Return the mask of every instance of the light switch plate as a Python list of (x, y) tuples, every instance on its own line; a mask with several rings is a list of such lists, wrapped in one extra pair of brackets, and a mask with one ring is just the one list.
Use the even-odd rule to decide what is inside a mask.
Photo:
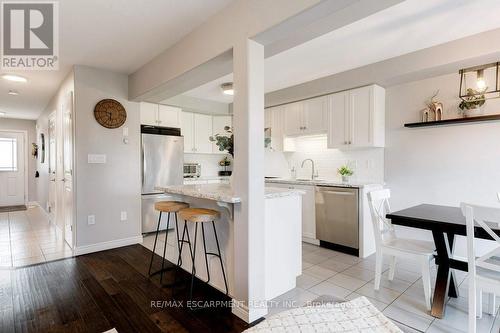
[(94, 225), (95, 223), (95, 215), (88, 215), (88, 225)]
[(127, 219), (127, 213), (126, 211), (122, 211), (120, 216), (120, 220), (122, 221), (126, 221)]
[(91, 164), (105, 164), (106, 162), (106, 155), (104, 154), (88, 154), (88, 163)]

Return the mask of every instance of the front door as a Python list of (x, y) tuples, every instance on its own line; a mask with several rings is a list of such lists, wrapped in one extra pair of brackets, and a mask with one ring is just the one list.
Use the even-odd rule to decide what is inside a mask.
[(73, 248), (73, 209), (74, 205), (73, 194), (73, 95), (71, 91), (67, 96), (64, 103), (62, 113), (63, 147), (63, 192), (64, 228), (65, 240)]
[(57, 177), (56, 171), (57, 163), (57, 147), (56, 116), (55, 112), (49, 116), (48, 137), (49, 143), (48, 147), (49, 157), (49, 200), (48, 207), (49, 217), (52, 222), (56, 223), (55, 218), (56, 220), (57, 215), (56, 211), (57, 207), (56, 202), (57, 189), (56, 185)]
[(25, 134), (20, 132), (0, 131), (0, 206), (7, 206), (22, 205), (26, 204), (25, 181)]

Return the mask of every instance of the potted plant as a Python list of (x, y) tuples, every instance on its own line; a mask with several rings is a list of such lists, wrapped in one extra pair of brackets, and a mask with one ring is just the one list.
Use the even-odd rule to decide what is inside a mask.
[(226, 169), (231, 165), (231, 160), (227, 157), (229, 156), (225, 156), (220, 162), (219, 160), (219, 166), (220, 166), (224, 169), (221, 171), (219, 171), (219, 176), (230, 176), (232, 173), (232, 171)]
[(225, 134), (215, 134), (214, 136), (210, 136), (209, 139), (210, 141), (215, 142), (220, 151), (227, 151), (233, 158), (234, 156), (234, 138), (233, 133), (231, 127), (227, 126), (224, 127)]
[(477, 116), (482, 114), (482, 110), (481, 108), (485, 103), (485, 96), (479, 92), (471, 88), (468, 88), (466, 97), (464, 97), (459, 105), (459, 107), (462, 111), (465, 117)]
[(342, 165), (337, 171), (339, 175), (341, 175), (343, 184), (344, 183), (349, 183), (350, 178), (354, 173), (354, 172), (349, 166), (345, 165)]

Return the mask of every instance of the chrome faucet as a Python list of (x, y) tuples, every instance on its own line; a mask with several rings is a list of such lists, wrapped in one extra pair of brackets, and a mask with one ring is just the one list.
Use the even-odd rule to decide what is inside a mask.
[(313, 160), (311, 159), (306, 159), (302, 161), (301, 167), (303, 168), (306, 161), (310, 161), (312, 165), (312, 171), (311, 180), (314, 180), (317, 176), (315, 170), (315, 165)]

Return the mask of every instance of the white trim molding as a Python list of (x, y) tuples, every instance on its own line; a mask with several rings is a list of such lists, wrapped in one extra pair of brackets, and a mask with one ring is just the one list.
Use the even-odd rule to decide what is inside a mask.
[(268, 313), (267, 308), (262, 308), (258, 311), (255, 310), (257, 309), (253, 309), (251, 313), (247, 305), (234, 299), (233, 300), (232, 313), (247, 323), (252, 323), (262, 318)]
[(74, 249), (74, 254), (75, 256), (107, 250), (135, 244), (141, 244), (143, 241), (143, 236), (142, 235), (121, 239), (109, 241), (88, 245), (82, 246), (76, 246)]

